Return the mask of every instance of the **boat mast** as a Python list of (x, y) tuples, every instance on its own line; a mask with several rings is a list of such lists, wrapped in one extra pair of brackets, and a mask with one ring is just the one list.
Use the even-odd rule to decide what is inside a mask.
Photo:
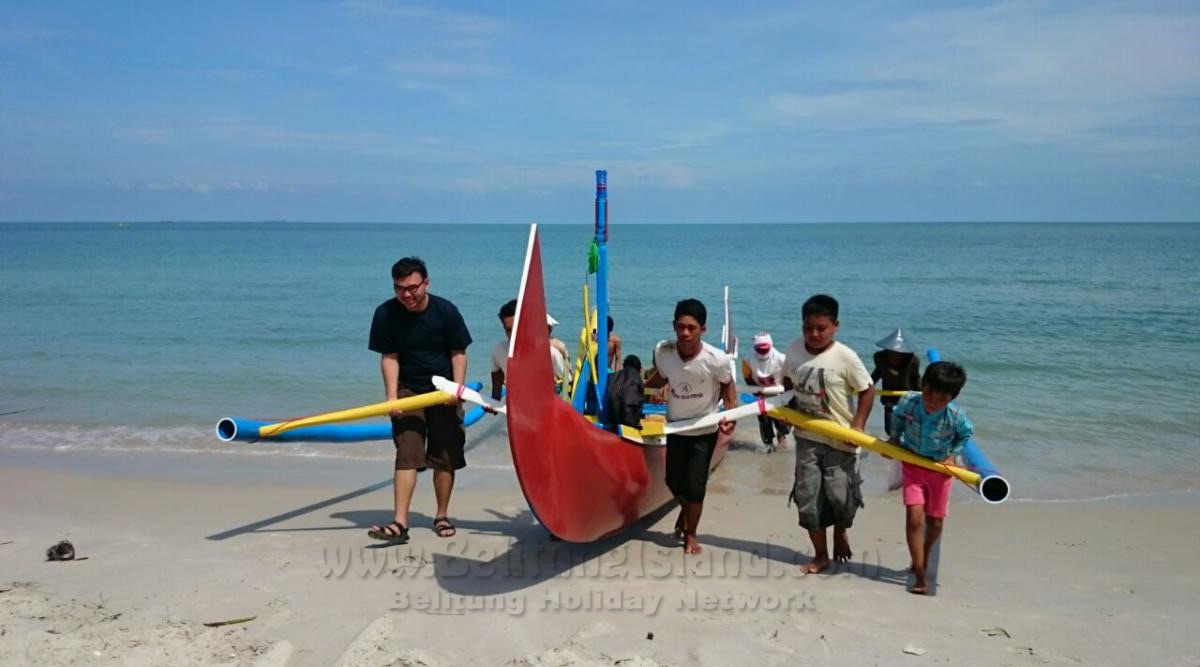
[(605, 397), (607, 384), (608, 366), (607, 352), (608, 348), (608, 257), (607, 248), (608, 226), (607, 191), (607, 170), (596, 170), (595, 229), (594, 237), (598, 248), (598, 265), (596, 283), (597, 292), (596, 297), (597, 319), (596, 356), (595, 360), (597, 383), (596, 387), (598, 410), (601, 423), (607, 423), (607, 416), (605, 408)]

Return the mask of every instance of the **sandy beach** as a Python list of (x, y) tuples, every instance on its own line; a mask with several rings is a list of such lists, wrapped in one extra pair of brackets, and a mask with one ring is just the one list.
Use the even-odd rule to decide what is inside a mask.
[[(706, 553), (685, 559), (667, 535), (672, 519), (665, 511), (621, 536), (587, 546), (552, 542), (533, 520), (517, 488), (459, 490), (452, 509), (461, 531), (454, 539), (438, 539), (430, 529), (428, 481), (418, 489), (410, 544), (384, 547), (365, 538), (365, 527), (388, 516), (389, 491), (383, 477), (355, 485), (256, 485), (74, 475), (27, 468), (0, 467), (0, 572), (0, 664), (450, 665), (455, 664), (567, 665), (778, 664), (1196, 665), (1200, 654), (1188, 631), (1200, 617), (1200, 511), (1184, 502), (1011, 503), (993, 507), (972, 501), (953, 505), (939, 558), (936, 595), (922, 598), (905, 593), (907, 557), (898, 498), (871, 498), (851, 533), (857, 560), (825, 575), (798, 576), (808, 548), (782, 495), (710, 495), (700, 532)], [(78, 560), (47, 563), (45, 548), (63, 538), (73, 541)], [(250, 618), (254, 620), (215, 628), (203, 624)]]

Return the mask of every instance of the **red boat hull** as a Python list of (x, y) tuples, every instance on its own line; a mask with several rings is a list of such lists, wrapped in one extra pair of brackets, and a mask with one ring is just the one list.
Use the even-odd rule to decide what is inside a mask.
[[(550, 358), (544, 286), (536, 224), (531, 231), (507, 370), (507, 419), (510, 445), (517, 477), (524, 495), (537, 519), (554, 535), (569, 542), (589, 542), (619, 532), (673, 499), (665, 484), (665, 447), (634, 444), (594, 425), (555, 394)], [(714, 467), (724, 455), (724, 442), (714, 456)]]

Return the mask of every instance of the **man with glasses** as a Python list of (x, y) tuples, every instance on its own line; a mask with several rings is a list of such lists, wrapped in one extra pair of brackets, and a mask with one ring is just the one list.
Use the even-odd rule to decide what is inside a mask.
[[(466, 349), (473, 340), (459, 311), (450, 301), (428, 292), (429, 280), (426, 265), (418, 257), (406, 257), (395, 263), (391, 269), (395, 298), (387, 300), (376, 309), (370, 330), (369, 349), (382, 355), (380, 365), (387, 400), (435, 391), (431, 378), (435, 375), (451, 378), (460, 385), (466, 382), (467, 358)], [(375, 540), (406, 541), (408, 534), (408, 514), (419, 471), (433, 467), (433, 482), (437, 505), (433, 528), (438, 537), (452, 537), (457, 530), (447, 516), (456, 470), (465, 467), (464, 448), (465, 437), (461, 409), (456, 402), (392, 415), (393, 440), (396, 448), (394, 483), (394, 519), (390, 524), (373, 526), (367, 534)]]

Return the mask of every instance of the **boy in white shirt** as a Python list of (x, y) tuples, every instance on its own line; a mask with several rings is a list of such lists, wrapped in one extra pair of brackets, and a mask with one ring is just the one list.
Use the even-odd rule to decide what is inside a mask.
[[(803, 336), (793, 341), (785, 352), (784, 387), (794, 391), (793, 408), (859, 431), (863, 430), (871, 409), (875, 392), (872, 379), (858, 355), (851, 348), (833, 339), (838, 329), (838, 302), (828, 295), (818, 294), (809, 298), (802, 306)], [(858, 508), (862, 506), (861, 481), (857, 468), (858, 450), (856, 446), (817, 434), (797, 431), (795, 479), (791, 500), (796, 502), (800, 525), (807, 530), (814, 549), (814, 557), (801, 568), (804, 573), (818, 573), (831, 565), (825, 528), (834, 525), (834, 559), (841, 562), (852, 558), (847, 532)], [(858, 404), (852, 408), (852, 400), (856, 395)]]
[[(646, 383), (647, 387), (669, 386), (667, 398), (667, 422), (709, 415), (717, 411), (718, 401), (723, 400), (728, 408), (736, 405), (733, 377), (727, 355), (715, 347), (702, 341), (706, 328), (707, 308), (697, 299), (685, 299), (677, 303), (673, 323), (676, 339), (658, 342), (654, 352), (654, 373)], [(685, 553), (694, 554), (702, 551), (696, 537), (699, 520), (701, 516), (710, 466), (717, 442), (718, 431), (729, 436), (737, 425), (723, 420), (708, 432), (667, 435), (666, 472), (667, 485), (682, 506), (675, 527), (676, 539), (683, 538)]]

